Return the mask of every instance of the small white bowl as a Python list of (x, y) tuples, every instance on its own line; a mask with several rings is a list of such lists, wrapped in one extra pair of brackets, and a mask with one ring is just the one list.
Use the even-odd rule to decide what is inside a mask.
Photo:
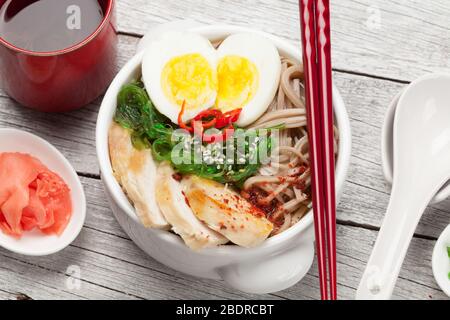
[[(395, 117), (396, 109), (399, 101), (404, 91), (400, 91), (394, 98), (388, 107), (385, 117), (382, 129), (381, 147), (381, 151), (382, 167), (384, 177), (388, 183), (392, 185), (393, 177), (393, 129)], [(450, 196), (450, 180), (437, 192), (431, 203), (435, 204), (441, 202)]]
[(58, 174), (67, 184), (71, 190), (73, 212), (70, 222), (61, 236), (48, 236), (36, 230), (29, 232), (25, 232), (21, 238), (17, 239), (7, 235), (0, 231), (0, 246), (15, 253), (31, 256), (42, 256), (55, 253), (63, 249), (73, 242), (80, 232), (85, 221), (86, 209), (86, 201), (83, 188), (78, 176), (69, 162), (58, 150), (45, 140), (30, 133), (14, 129), (0, 129), (0, 153), (5, 152), (16, 152), (29, 154), (37, 158), (52, 171)]
[(448, 225), (439, 238), (435, 245), (433, 252), (432, 259), (432, 263), (433, 273), (436, 281), (445, 294), (450, 297), (450, 280), (449, 276), (450, 270), (450, 258), (448, 255), (447, 249), (450, 245), (450, 225)]
[[(106, 192), (115, 217), (133, 241), (143, 250), (152, 257), (171, 268), (196, 277), (223, 280), (230, 286), (244, 292), (261, 294), (283, 290), (295, 284), (306, 275), (314, 259), (313, 216), (311, 211), (298, 223), (284, 232), (268, 239), (260, 246), (249, 249), (231, 245), (197, 251), (190, 250), (179, 237), (170, 232), (145, 228), (139, 221), (132, 206), (114, 177), (110, 162), (108, 144), (108, 132), (116, 107), (117, 96), (122, 86), (140, 76), (143, 52), (139, 52), (123, 67), (110, 86), (101, 105), (97, 122), (96, 135), (97, 154)], [(340, 131), (339, 155), (336, 172), (336, 187), (338, 199), (341, 193), (350, 161), (351, 145), (351, 136), (349, 119), (342, 98), (337, 89), (333, 87), (333, 102), (336, 121)], [(212, 41), (223, 39), (232, 34), (244, 32), (257, 33), (271, 40), (283, 55), (297, 61), (301, 58), (300, 48), (293, 46), (286, 41), (268, 34), (241, 27), (227, 26), (205, 26), (201, 27), (183, 29), (198, 33)]]

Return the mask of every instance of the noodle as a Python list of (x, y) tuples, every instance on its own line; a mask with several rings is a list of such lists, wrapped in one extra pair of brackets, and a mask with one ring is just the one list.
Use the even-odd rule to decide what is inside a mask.
[[(307, 212), (311, 206), (310, 187), (311, 180), (309, 166), (309, 153), (307, 133), (307, 123), (303, 92), (303, 84), (304, 76), (303, 67), (286, 58), (282, 58), (282, 69), (280, 83), (276, 97), (266, 113), (248, 128), (253, 129), (269, 128), (283, 125), (280, 130), (278, 146), (274, 153), (278, 155), (273, 157), (270, 163), (261, 167), (256, 175), (245, 181), (242, 194), (255, 205), (263, 209), (275, 226), (272, 235), (283, 232), (298, 222)], [(338, 142), (336, 137), (335, 142), (335, 150), (337, 150)], [(338, 137), (338, 130), (335, 126), (335, 136)]]

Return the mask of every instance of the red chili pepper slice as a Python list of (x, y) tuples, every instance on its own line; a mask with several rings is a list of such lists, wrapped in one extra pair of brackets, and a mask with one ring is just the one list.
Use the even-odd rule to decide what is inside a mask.
[(238, 108), (225, 113), (224, 116), (226, 117), (230, 117), (232, 122), (236, 122), (239, 118), (240, 115), (242, 111), (242, 108)]
[(201, 112), (193, 119), (196, 120), (202, 120), (206, 118), (213, 117), (217, 118), (222, 116), (222, 112), (219, 110), (213, 109), (209, 109)]
[[(190, 122), (191, 126), (186, 124), (181, 120), (185, 111), (185, 101), (184, 101), (180, 112), (178, 116), (178, 123), (179, 127), (186, 130), (191, 133), (193, 132), (202, 136), (203, 142), (209, 143), (225, 141), (234, 134), (235, 130), (232, 124), (238, 120), (242, 110), (241, 108), (229, 111), (223, 114), (220, 110), (212, 109), (205, 110), (201, 112)], [(217, 134), (210, 135), (204, 134), (204, 130), (214, 127), (217, 129), (224, 129), (221, 135)]]
[(240, 113), (242, 112), (242, 108), (238, 108), (240, 109), (235, 109), (228, 112), (224, 113), (222, 117), (218, 119), (215, 126), (217, 127), (215, 128), (221, 129), (235, 122), (239, 119)]
[(187, 131), (192, 133), (193, 132), (193, 128), (185, 124), (182, 120), (183, 114), (184, 114), (186, 101), (183, 101), (182, 107), (180, 112), (178, 116), (178, 124), (180, 128), (187, 130)]
[(201, 121), (204, 129), (208, 129), (214, 127), (216, 124), (218, 118), (219, 120), (222, 116), (222, 112), (219, 110), (211, 109), (200, 112), (194, 119), (196, 121)]
[(207, 122), (203, 122), (202, 125), (204, 129), (208, 129), (214, 127), (217, 121), (217, 119), (213, 118), (215, 119), (210, 120), (212, 121)]
[(215, 126), (217, 121), (221, 116), (222, 118), (222, 112), (219, 110), (211, 109), (200, 112), (194, 119), (196, 121), (202, 121), (203, 126), (204, 130)]

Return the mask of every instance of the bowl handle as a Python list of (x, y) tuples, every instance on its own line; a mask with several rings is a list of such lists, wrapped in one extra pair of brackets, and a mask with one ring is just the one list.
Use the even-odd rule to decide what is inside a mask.
[(280, 254), (275, 255), (262, 260), (251, 260), (247, 262), (226, 266), (219, 269), (218, 272), (222, 279), (231, 287), (247, 293), (260, 294), (265, 294), (280, 291), (288, 288), (294, 285), (302, 279), (310, 269), (314, 259), (314, 248), (313, 241), (306, 241)]

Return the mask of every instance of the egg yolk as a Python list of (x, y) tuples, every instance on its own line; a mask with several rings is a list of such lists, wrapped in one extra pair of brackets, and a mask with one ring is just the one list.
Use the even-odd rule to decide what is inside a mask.
[(219, 85), (218, 93), (216, 101), (216, 107), (223, 111), (229, 111), (234, 109), (241, 108), (248, 104), (255, 95), (259, 86), (259, 73), (257, 68), (254, 63), (244, 57), (234, 55), (230, 55), (222, 58), (219, 62), (217, 71), (218, 75)]
[(171, 102), (180, 106), (186, 101), (186, 109), (196, 109), (215, 100), (217, 89), (217, 72), (211, 66), (206, 58), (197, 53), (193, 53), (180, 56), (173, 58), (167, 62), (163, 69), (161, 77), (161, 84), (165, 95)]

